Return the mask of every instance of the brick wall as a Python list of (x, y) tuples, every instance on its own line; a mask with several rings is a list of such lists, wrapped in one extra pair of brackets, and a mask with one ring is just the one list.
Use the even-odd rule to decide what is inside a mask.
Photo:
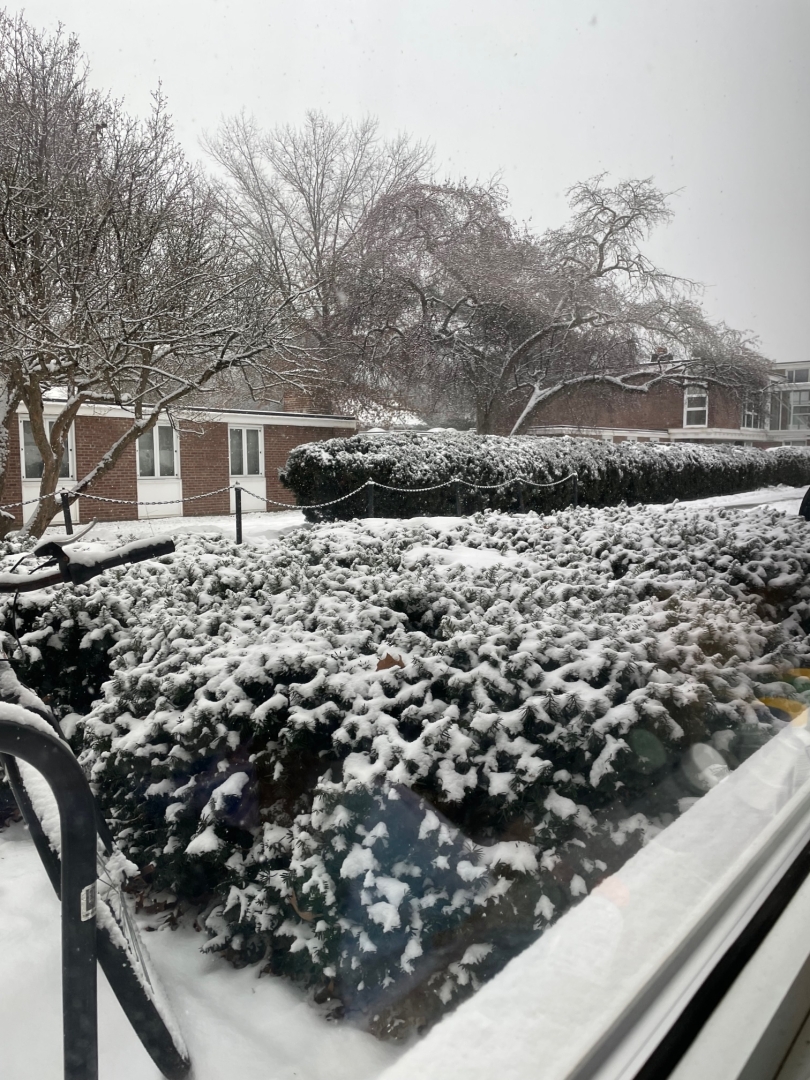
[[(354, 433), (350, 430), (341, 428), (264, 426), (264, 442), (266, 489), (267, 497), (286, 503), (295, 503), (295, 495), (278, 480), (278, 471), (284, 467), (291, 449), (301, 444), (335, 438), (345, 438)], [(275, 509), (271, 505), (267, 509)]]
[[(4, 486), (0, 502), (4, 504), (22, 501), (21, 468), (19, 425), (18, 419), (15, 415), (11, 421), (9, 432), (9, 452)], [(13, 514), (16, 529), (23, 525), (22, 507), (15, 507), (8, 512)], [(34, 508), (24, 508), (29, 510)]]
[[(131, 426), (131, 420), (123, 418), (79, 416), (75, 422), (74, 428), (77, 480), (91, 471), (110, 448)], [(109, 498), (124, 499), (133, 502), (137, 501), (136, 444), (132, 443), (124, 451), (114, 466), (86, 489), (88, 493)], [(110, 521), (136, 519), (138, 515), (137, 506), (98, 502), (79, 498), (79, 509), (81, 520), (85, 522), (93, 518)]]
[[(202, 424), (198, 430), (180, 430), (180, 466), (184, 497), (194, 496), (230, 485), (228, 430), (226, 421)], [(279, 482), (278, 472), (286, 463), (290, 450), (303, 443), (343, 437), (353, 432), (340, 428), (274, 426), (264, 426), (266, 495), (281, 502), (294, 503), (294, 495)], [(75, 422), (76, 475), (80, 478), (93, 468), (108, 449), (129, 427), (130, 421), (123, 418), (79, 416)], [(137, 502), (136, 444), (132, 443), (124, 452), (114, 467), (87, 489), (90, 494)], [(22, 497), (20, 466), (19, 426), (15, 420), (10, 427), (9, 461), (2, 501), (6, 503), (20, 501)], [(137, 506), (117, 503), (105, 503), (79, 498), (81, 521), (96, 517), (102, 521), (137, 519)], [(230, 494), (226, 491), (185, 505), (184, 509), (189, 515), (230, 514)], [(21, 512), (19, 508), (13, 511), (17, 527), (22, 524)]]
[(603, 384), (592, 384), (565, 390), (539, 407), (531, 419), (532, 426), (541, 424), (589, 427), (606, 427), (650, 429), (680, 428), (683, 423), (683, 392), (680, 387), (662, 384), (643, 394), (623, 391)]
[[(682, 428), (684, 423), (684, 392), (682, 387), (671, 384), (660, 384), (644, 394), (623, 391), (608, 385), (592, 384), (564, 391), (536, 409), (530, 425), (555, 425), (588, 428), (621, 428), (656, 429)], [(740, 429), (741, 421), (741, 403), (737, 394), (718, 387), (709, 387), (708, 427)], [(511, 423), (517, 418), (517, 411)]]
[(722, 389), (710, 386), (708, 391), (709, 399), (709, 423), (711, 427), (740, 429), (742, 421), (742, 402), (739, 395)]
[[(183, 484), (183, 494), (185, 498), (228, 486), (231, 482), (229, 471), (228, 423), (208, 423), (201, 425), (199, 431), (180, 429), (180, 468)], [(189, 515), (230, 514), (230, 492), (224, 491), (219, 494), (184, 504), (184, 513)]]
[[(123, 419), (79, 416), (75, 422), (75, 443), (77, 478), (80, 478), (92, 469), (111, 446), (130, 427), (129, 420)], [(87, 488), (88, 493), (106, 497), (133, 500), (137, 500), (137, 485), (135, 471), (135, 446), (129, 446), (111, 470)], [(2, 502), (16, 502), (22, 499), (19, 423), (15, 417), (9, 432), (9, 461)], [(137, 518), (137, 506), (98, 502), (94, 500), (79, 499), (79, 512), (82, 520), (87, 521), (94, 517), (100, 520), (122, 520)], [(18, 528), (23, 522), (21, 508), (15, 508), (13, 512)], [(26, 507), (26, 516), (30, 516), (31, 507)]]

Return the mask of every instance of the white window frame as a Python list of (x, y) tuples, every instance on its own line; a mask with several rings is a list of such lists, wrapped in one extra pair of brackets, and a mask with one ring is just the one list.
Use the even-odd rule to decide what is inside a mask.
[(749, 430), (753, 429), (755, 430), (764, 428), (764, 422), (765, 410), (763, 400), (761, 396), (753, 397), (747, 396), (743, 399), (741, 422), (741, 428)]
[[(29, 416), (19, 416), (20, 465), (22, 482), (38, 483), (42, 477), (31, 477), (27, 475), (25, 453), (25, 424), (31, 422)], [(71, 424), (68, 432), (67, 449), (69, 470), (67, 477), (59, 476), (58, 481), (76, 480), (75, 431), (75, 425)], [(46, 416), (49, 434), (57, 418), (52, 419)]]
[[(237, 424), (228, 426), (228, 442), (229, 476), (236, 479), (264, 478), (265, 474), (264, 447), (264, 428), (260, 425), (247, 425)], [(249, 473), (243, 470), (247, 462), (246, 431), (256, 431), (258, 435), (259, 467), (259, 473)], [(234, 473), (231, 455), (231, 447), (232, 433), (237, 431), (241, 433), (243, 471)]]
[[(179, 443), (178, 434), (173, 425), (166, 421), (159, 421), (150, 431), (139, 437), (136, 441), (136, 464), (138, 480), (154, 481), (178, 479), (180, 475)], [(159, 469), (159, 444), (155, 453), (155, 448), (158, 437), (157, 432), (159, 427), (171, 429), (173, 441), (174, 469), (172, 474), (160, 474)], [(140, 440), (146, 437), (151, 437), (153, 445), (153, 458), (156, 471), (152, 474), (145, 474), (141, 472), (140, 448)]]
[[(708, 408), (709, 398), (707, 385), (697, 384), (692, 384), (685, 387), (684, 391), (683, 428), (704, 428), (708, 427)], [(690, 422), (688, 418), (689, 413), (694, 413), (699, 411), (701, 408), (705, 416), (703, 422)], [(705, 406), (701, 407), (690, 406), (690, 401), (699, 397), (705, 399)]]
[[(789, 430), (807, 430), (810, 426), (810, 388), (801, 390), (791, 390), (789, 405), (790, 411)], [(799, 422), (797, 417), (802, 417), (805, 422)]]

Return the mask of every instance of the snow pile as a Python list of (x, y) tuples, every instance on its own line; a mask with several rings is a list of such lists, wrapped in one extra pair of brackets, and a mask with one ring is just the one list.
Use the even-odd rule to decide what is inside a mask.
[[(378, 435), (363, 434), (299, 446), (291, 451), (282, 479), (303, 506), (334, 500), (354, 491), (367, 481), (399, 488), (428, 488), (457, 478), (474, 485), (505, 485), (478, 492), (463, 487), (459, 489), (464, 511), (490, 509), (513, 511), (525, 508), (544, 513), (570, 505), (572, 498), (571, 480), (552, 487), (531, 487), (561, 481), (572, 473), (578, 474), (579, 502), (593, 506), (656, 502), (735, 493), (770, 484), (810, 484), (810, 456), (804, 448), (779, 448), (769, 452), (748, 448), (626, 442), (616, 445), (590, 439), (482, 436), (448, 431)], [(456, 513), (456, 487), (451, 484), (436, 490), (409, 494), (389, 492), (380, 487), (374, 489), (374, 513), (383, 517)], [(328, 508), (305, 511), (310, 520), (347, 519), (367, 513), (367, 490)], [(525, 480), (521, 493), (516, 481)]]
[(202, 907), (211, 945), (240, 965), (255, 961), (315, 988), (317, 998), (363, 1014), (373, 1031), (398, 1034), (421, 1028), (471, 991), (772, 735), (810, 684), (796, 669), (810, 669), (810, 548), (807, 522), (777, 513), (624, 507), (554, 514), (317, 526), (278, 540), (259, 552), (208, 537), (183, 538), (176, 555), (107, 575), (74, 592), (63, 590), (21, 597), (19, 634), (28, 668), (65, 712), (108, 674), (102, 697), (74, 732), (121, 844), (157, 889)]

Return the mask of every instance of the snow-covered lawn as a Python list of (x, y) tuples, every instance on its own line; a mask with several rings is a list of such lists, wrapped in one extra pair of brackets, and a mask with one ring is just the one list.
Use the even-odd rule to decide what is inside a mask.
[[(152, 518), (135, 521), (103, 522), (96, 525), (92, 531), (93, 540), (101, 542), (116, 543), (122, 538), (131, 539), (167, 534), (173, 536), (186, 534), (211, 533), (230, 538), (235, 537), (235, 518), (231, 515)], [(782, 485), (755, 491), (690, 501), (688, 505), (696, 509), (714, 507), (737, 507), (749, 509), (759, 506), (772, 506), (790, 515), (796, 514), (806, 489)], [(243, 541), (257, 547), (261, 547), (305, 524), (303, 511), (289, 511), (248, 513), (243, 516)], [(64, 530), (61, 526), (48, 530), (47, 535), (64, 536)]]
[[(154, 535), (168, 535), (175, 536), (204, 533), (218, 535), (228, 539), (235, 539), (235, 519), (233, 515), (214, 515), (208, 516), (164, 517), (149, 519), (96, 523), (90, 535), (94, 541), (112, 544), (125, 540), (147, 538)], [(262, 547), (306, 523), (302, 511), (291, 511), (250, 513), (243, 516), (243, 541), (254, 546)], [(64, 527), (55, 526), (46, 532), (46, 536), (64, 536)], [(76, 530), (85, 527), (84, 521)]]
[[(376, 1077), (402, 1052), (346, 1025), (329, 1023), (290, 983), (270, 977), (259, 978), (256, 966), (237, 971), (219, 958), (199, 952), (200, 936), (188, 928), (147, 934), (147, 943), (175, 1006), (195, 1064), (195, 1080), (297, 1077), (306, 1080)], [(14, 1080), (61, 1075), (61, 1026), (58, 904), (21, 826), (0, 833), (0, 1065), (4, 1079)], [(118, 1080), (154, 1080), (156, 1072), (106, 986), (102, 986), (100, 1013), (102, 1077)], [(233, 537), (233, 518), (224, 516), (100, 524), (93, 532), (93, 541), (112, 544), (151, 534), (213, 533)], [(689, 503), (690, 509), (770, 506), (794, 517), (805, 490), (780, 487)], [(295, 511), (244, 516), (245, 543), (262, 548), (303, 525), (303, 514)], [(502, 558), (498, 553), (474, 551), (482, 567)], [(453, 550), (446, 547), (435, 557), (443, 563), (453, 562)], [(416, 550), (403, 558), (403, 566), (421, 555)], [(471, 549), (464, 548), (463, 558), (469, 563)]]

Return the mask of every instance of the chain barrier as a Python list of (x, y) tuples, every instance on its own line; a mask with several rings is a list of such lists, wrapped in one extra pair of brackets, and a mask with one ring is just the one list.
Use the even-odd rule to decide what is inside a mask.
[(265, 495), (256, 495), (256, 491), (248, 491), (247, 487), (242, 488), (242, 495), (251, 495), (260, 502), (270, 502), (275, 507), (284, 507), (288, 510), (319, 510), (323, 507), (333, 507), (336, 503), (345, 501), (365, 488), (371, 486), (377, 486), (377, 481), (369, 480), (357, 487), (347, 495), (341, 495), (336, 499), (331, 499), (327, 502), (308, 502), (304, 503), (294, 502), (280, 502)]
[(371, 479), (366, 481), (355, 490), (333, 500), (316, 504), (295, 504), (283, 503), (265, 496), (261, 496), (242, 487), (243, 492), (265, 503), (290, 509), (316, 509), (335, 505), (358, 494), (366, 488), (371, 487), (397, 493), (421, 493), (439, 490), (457, 484), (476, 490), (494, 490), (517, 484), (523, 484), (536, 488), (548, 488), (557, 486), (577, 477), (577, 473), (570, 473), (559, 480), (547, 483), (538, 483), (519, 477), (491, 485), (481, 485), (456, 478), (434, 485), (416, 488), (407, 488), (390, 486)]
[[(242, 492), (267, 504), (288, 509), (317, 509), (332, 506), (351, 498), (369, 487), (397, 493), (422, 493), (434, 491), (458, 484), (472, 490), (496, 490), (520, 483), (535, 488), (549, 488), (557, 486), (577, 477), (577, 473), (571, 473), (555, 482), (539, 483), (520, 477), (489, 485), (476, 484), (458, 477), (435, 485), (413, 488), (397, 487), (381, 483), (371, 479), (367, 480), (356, 489), (335, 499), (315, 504), (290, 504), (259, 495), (240, 485), (230, 485), (201, 494), (164, 500), (141, 501), (101, 496), (79, 492), (75, 497), (105, 503), (136, 506), (160, 506), (190, 503), (232, 490), (239, 486)], [(40, 503), (50, 499), (57, 500), (64, 492), (58, 491), (51, 495), (0, 505), (0, 511)], [(64, 494), (71, 495), (75, 492), (65, 490)]]
[(78, 497), (97, 501), (127, 505), (149, 506), (168, 505), (191, 502), (235, 489), (233, 484), (225, 487), (198, 495), (165, 500), (154, 500), (150, 501), (128, 500), (97, 496), (80, 492)]
[[(165, 500), (140, 501), (98, 496), (81, 492), (76, 493), (76, 498), (86, 499), (109, 503), (124, 505), (147, 506), (172, 505), (179, 503), (192, 502), (234, 489), (234, 484), (213, 491), (193, 496), (188, 496)], [(62, 489), (50, 495), (24, 501), (0, 505), (0, 510), (23, 506), (47, 501), (49, 499), (57, 500), (63, 493)], [(64, 493), (70, 495), (74, 494), (73, 490), (64, 489)]]

